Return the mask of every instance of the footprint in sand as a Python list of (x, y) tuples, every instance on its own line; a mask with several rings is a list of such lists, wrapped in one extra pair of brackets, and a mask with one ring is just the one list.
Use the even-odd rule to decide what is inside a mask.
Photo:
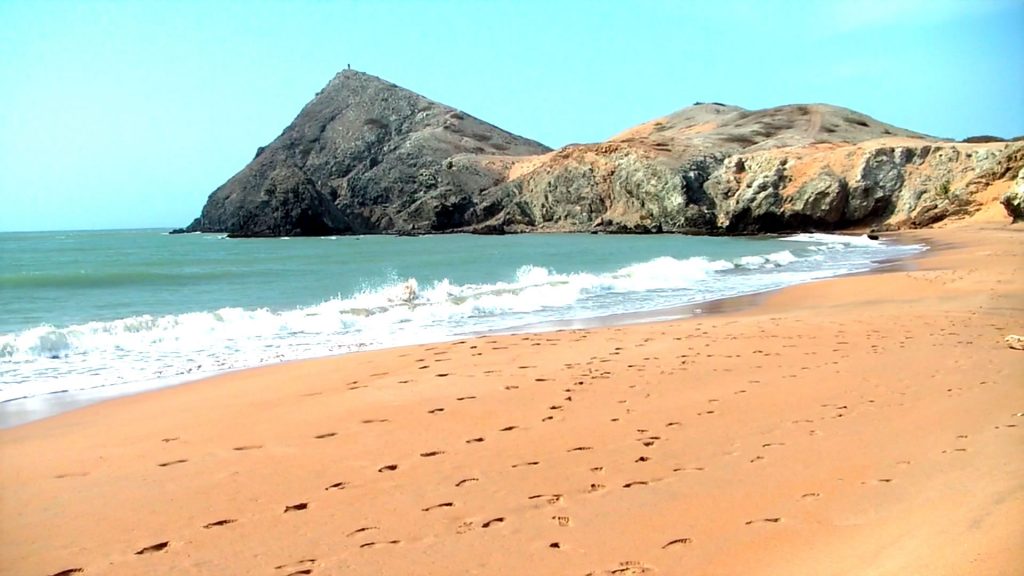
[(165, 550), (171, 542), (167, 541), (162, 542), (145, 547), (139, 550), (134, 553), (136, 555), (142, 555), (154, 553), (159, 552)]
[(594, 493), (605, 490), (606, 486), (603, 484), (595, 483), (591, 483), (588, 490), (588, 493)]
[(645, 481), (632, 481), (623, 485), (623, 488), (630, 488), (638, 486), (644, 486), (649, 484), (649, 482)]
[(235, 451), (245, 451), (258, 449), (262, 448), (262, 445), (245, 445), (241, 446), (235, 447), (232, 449)]
[(515, 468), (531, 466), (536, 466), (540, 464), (540, 462), (538, 461), (531, 461), (527, 462), (514, 464), (510, 467)]
[(292, 505), (287, 505), (282, 513), (287, 513), (297, 511), (303, 511), (308, 509), (308, 502), (303, 502)]
[(399, 465), (395, 464), (390, 464), (392, 465), (387, 465), (383, 466), (378, 469), (378, 472), (393, 471), (397, 470)]
[(329, 432), (327, 433), (319, 434), (313, 437), (316, 439), (324, 439), (336, 436), (338, 434), (335, 432)]
[(445, 452), (443, 451), (437, 450), (439, 451), (432, 451), (421, 453), (420, 456), (425, 458), (428, 457), (432, 457), (445, 454)]
[(366, 424), (381, 423), (385, 423), (390, 421), (387, 419), (365, 419), (361, 421), (361, 423)]
[(782, 518), (780, 517), (771, 517), (765, 518), (745, 521), (745, 525), (751, 525), (757, 523), (777, 523), (781, 522)]
[(84, 573), (84, 569), (80, 568), (71, 568), (69, 569), (62, 570), (51, 575), (52, 576), (70, 576), (76, 574)]
[(465, 441), (467, 444), (484, 442), (486, 440), (482, 437), (478, 437), (476, 438), (472, 438)]
[(684, 545), (692, 543), (692, 539), (687, 537), (688, 538), (680, 538), (672, 540), (663, 545), (661, 549), (666, 549), (678, 545)]
[(168, 438), (162, 438), (160, 442), (167, 443), (179, 440), (179, 437), (170, 437)]
[(464, 396), (460, 397), (457, 397), (456, 400), (459, 401), (463, 401), (467, 400), (476, 399), (476, 396)]
[(469, 478), (466, 478), (459, 481), (455, 484), (455, 487), (461, 487), (466, 484), (479, 481), (479, 478), (473, 477)]
[(559, 494), (536, 494), (528, 497), (529, 500), (534, 500), (544, 498), (548, 504), (554, 505), (560, 503), (563, 499), (563, 495)]
[(428, 413), (433, 414), (442, 412), (446, 409), (442, 407), (440, 407), (432, 409), (428, 411)]
[(379, 527), (375, 526), (369, 526), (367, 527), (362, 527), (355, 530), (347, 534), (346, 537), (350, 537), (369, 531), (375, 530), (379, 530)]
[(300, 560), (287, 564), (280, 565), (274, 567), (274, 570), (292, 570), (298, 568), (300, 569), (294, 572), (290, 572), (285, 576), (291, 576), (301, 574), (312, 574), (312, 568), (302, 568), (304, 567), (314, 565), (318, 560), (310, 558)]
[(156, 464), (160, 467), (165, 467), (174, 465), (188, 462), (188, 460), (186, 459), (177, 459), (179, 460), (175, 460)]
[(203, 526), (204, 529), (211, 529), (211, 528), (223, 526), (237, 522), (237, 519), (224, 519), (213, 522), (209, 523)]
[(341, 490), (347, 487), (349, 483), (344, 481), (340, 481), (330, 485), (324, 489), (327, 490)]
[(506, 519), (503, 517), (498, 517), (487, 521), (480, 525), (483, 528), (488, 528), (497, 524), (503, 523)]
[(570, 517), (566, 516), (553, 516), (551, 520), (555, 520), (560, 527), (568, 527), (571, 525), (571, 521)]
[(646, 566), (641, 562), (636, 561), (625, 561), (620, 563), (620, 567), (609, 571), (606, 573), (618, 576), (637, 576), (651, 573), (653, 570)]
[(568, 450), (566, 451), (569, 452), (574, 452), (587, 451), (592, 450), (592, 447), (588, 446), (578, 446), (580, 447), (575, 447)]
[(454, 507), (454, 502), (445, 502), (426, 507), (421, 510), (424, 512), (429, 512), (436, 509), (443, 508), (447, 508)]
[(500, 429), (499, 431), (505, 432), (514, 430), (518, 428), (518, 426), (512, 425), (511, 425)]
[(640, 463), (647, 462), (651, 460), (651, 458), (647, 456), (641, 456), (635, 460), (635, 463)]
[(368, 542), (360, 545), (360, 548), (372, 548), (384, 545), (397, 545), (402, 542), (399, 540), (389, 540), (391, 541), (372, 542)]

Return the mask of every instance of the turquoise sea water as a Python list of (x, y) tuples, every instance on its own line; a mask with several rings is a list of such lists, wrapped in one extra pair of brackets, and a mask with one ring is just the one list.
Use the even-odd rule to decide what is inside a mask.
[(514, 331), (551, 322), (652, 310), (766, 290), (836, 275), (866, 270), (885, 260), (906, 256), (922, 249), (851, 237), (812, 234), (785, 238), (716, 238), (663, 235), (640, 236), (560, 235), (387, 237), (383, 236), (235, 240), (212, 234), (168, 235), (162, 230), (0, 233), (0, 402), (106, 387), (178, 382), (202, 375), (285, 360), (367, 349), (443, 340), (488, 331)]

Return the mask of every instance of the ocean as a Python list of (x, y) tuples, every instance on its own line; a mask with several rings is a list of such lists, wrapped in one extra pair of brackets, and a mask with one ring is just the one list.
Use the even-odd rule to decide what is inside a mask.
[(0, 233), (0, 403), (42, 407), (70, 394), (118, 395), (137, 390), (173, 384), (226, 371), (285, 361), (371, 349), (449, 340), (481, 333), (536, 331), (574, 325), (576, 321), (668, 309), (866, 270), (925, 249), (855, 236), (804, 234), (788, 237), (727, 238), (723, 237), (537, 234), (501, 236), (441, 235), (414, 237), (368, 236), (311, 238), (231, 239), (215, 234), (167, 235), (165, 230)]

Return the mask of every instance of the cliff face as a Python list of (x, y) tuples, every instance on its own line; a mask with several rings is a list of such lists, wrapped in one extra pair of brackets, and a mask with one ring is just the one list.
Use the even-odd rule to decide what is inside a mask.
[(600, 145), (571, 146), (535, 159), (522, 161), (510, 171), (510, 181), (482, 195), (507, 206), (502, 212), (477, 226), (481, 232), (545, 230), (631, 232), (664, 231), (740, 234), (816, 229), (829, 230), (865, 225), (886, 229), (926, 226), (946, 218), (970, 215), (982, 206), (977, 195), (996, 182), (1013, 178), (1024, 163), (1024, 144), (1002, 142), (978, 144), (949, 143), (884, 124), (850, 110), (824, 105), (788, 106), (753, 112), (716, 104), (695, 106), (630, 130)]
[(970, 215), (990, 200), (989, 188), (1015, 178), (1024, 166), (1024, 143), (951, 143), (888, 125), (847, 109), (823, 105), (794, 105), (754, 111), (718, 104), (699, 104), (631, 129), (601, 144), (571, 145), (552, 152), (537, 143), (507, 133), (474, 118), (367, 75), (348, 71), (338, 75), (300, 114), (292, 124), (237, 175), (215, 191), (190, 230), (227, 232), (248, 236), (467, 231), (482, 233), (541, 231), (678, 232), (743, 234), (870, 225), (885, 229), (926, 226), (947, 218)]
[(186, 230), (229, 233), (238, 236), (312, 235), (385, 232), (416, 229), (446, 230), (467, 224), (459, 220), (459, 206), (472, 202), (471, 195), (505, 180), (502, 156), (544, 153), (549, 150), (542, 144), (507, 133), (489, 124), (367, 74), (348, 70), (337, 75), (301, 112), (276, 140), (259, 150), (251, 163), (212, 193), (200, 216)]

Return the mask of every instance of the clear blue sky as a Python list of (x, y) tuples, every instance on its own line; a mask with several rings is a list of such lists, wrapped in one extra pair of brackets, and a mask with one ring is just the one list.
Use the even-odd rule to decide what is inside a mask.
[(720, 101), (753, 109), (791, 103), (823, 102), (849, 107), (902, 127), (946, 137), (988, 134), (1009, 137), (1024, 133), (1024, 0), (644, 1), (532, 1), (72, 2), (0, 0), (0, 231), (179, 226), (197, 216), (210, 192), (250, 161), (258, 147), (274, 139), (308, 100), (347, 64), (552, 146), (602, 140), (628, 127), (700, 101)]

